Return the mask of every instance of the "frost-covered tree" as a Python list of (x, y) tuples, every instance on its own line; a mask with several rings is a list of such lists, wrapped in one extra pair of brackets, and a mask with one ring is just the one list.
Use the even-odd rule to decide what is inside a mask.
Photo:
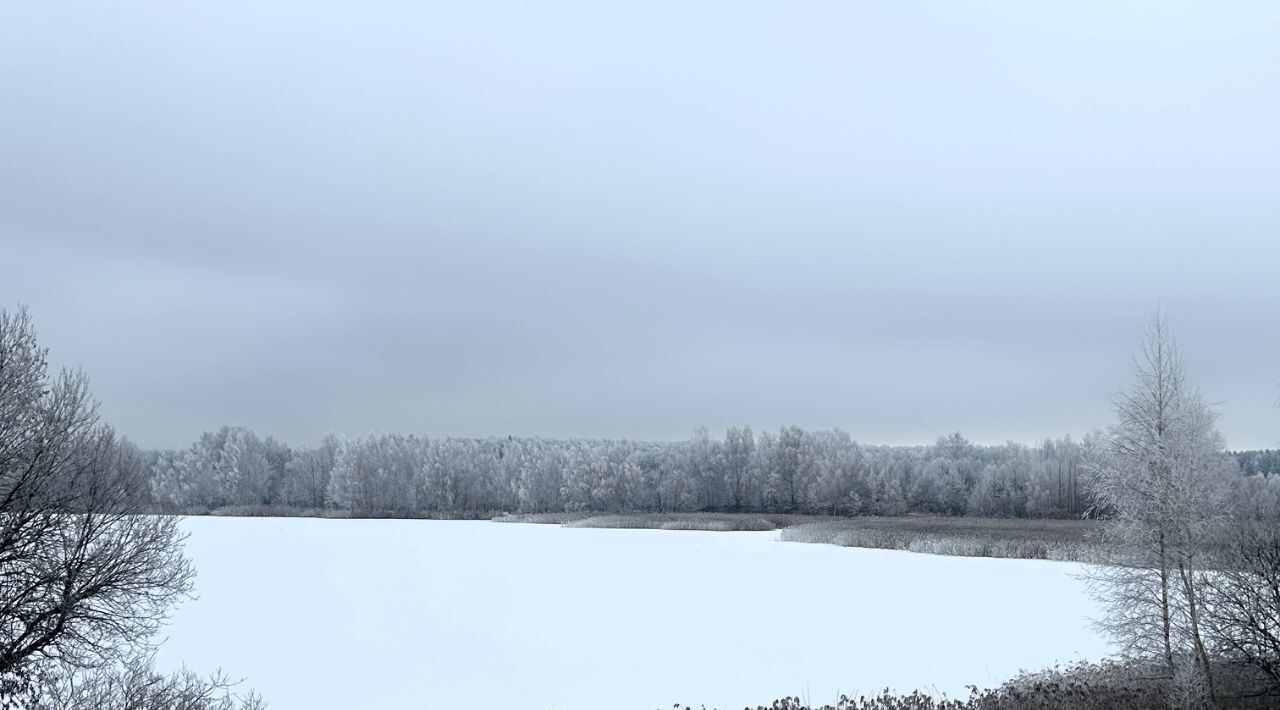
[(565, 461), (562, 447), (554, 442), (531, 440), (524, 442), (520, 452), (518, 482), (518, 505), (520, 510), (526, 512), (546, 512), (563, 510), (561, 494)]
[(768, 482), (769, 496), (775, 509), (795, 511), (803, 499), (805, 484), (804, 454), (806, 433), (798, 427), (791, 426), (782, 428), (776, 438), (771, 440)]
[(352, 441), (341, 441), (336, 445), (327, 494), (327, 501), (329, 505), (363, 515), (388, 515), (417, 513), (424, 509), (420, 499), (424, 489), (421, 480), (426, 463), (426, 448), (418, 437), (395, 435), (372, 436)]
[(1120, 552), (1122, 564), (1101, 571), (1094, 580), (1094, 589), (1107, 608), (1104, 625), (1131, 653), (1162, 658), (1172, 678), (1179, 654), (1192, 653), (1208, 678), (1210, 666), (1201, 626), (1203, 558), (1229, 514), (1231, 464), (1225, 455), (1221, 436), (1216, 430), (1215, 415), (1188, 381), (1182, 360), (1165, 318), (1158, 315), (1144, 335), (1134, 363), (1133, 384), (1116, 398), (1117, 421), (1089, 457), (1089, 485), (1099, 513), (1107, 517), (1107, 534)]
[(727, 497), (726, 492), (724, 454), (721, 442), (713, 440), (706, 426), (700, 426), (695, 431), (689, 448), (690, 468), (697, 493), (697, 500), (695, 504), (698, 509), (717, 509), (726, 505)]
[(270, 502), (271, 465), (268, 460), (268, 450), (264, 441), (251, 431), (242, 427), (226, 427), (219, 433), (222, 440), (221, 450), (217, 452), (214, 470), (218, 490), (222, 499), (233, 505), (256, 505)]
[(805, 468), (811, 472), (807, 495), (807, 509), (831, 514), (854, 515), (862, 512), (870, 497), (870, 492), (863, 451), (847, 432), (837, 429), (829, 432), (816, 432), (807, 437), (807, 460)]
[(1029, 451), (1028, 471), (1026, 475), (1028, 492), (1027, 514), (1032, 516), (1071, 515), (1081, 515), (1088, 507), (1081, 483), (1082, 448), (1068, 436), (1061, 440), (1046, 439)]
[(151, 499), (155, 505), (162, 509), (175, 509), (186, 504), (186, 496), (190, 486), (185, 475), (187, 470), (182, 461), (183, 452), (167, 450), (155, 452), (151, 470), (150, 484), (151, 488)]
[(752, 482), (754, 478), (752, 468), (755, 462), (755, 440), (750, 426), (745, 426), (740, 428), (730, 428), (726, 433), (724, 447), (725, 478), (728, 489), (728, 502), (733, 510), (740, 511), (745, 508), (750, 496)]
[(265, 488), (262, 497), (262, 502), (268, 504), (279, 503), (283, 501), (287, 465), (296, 454), (293, 450), (273, 437), (269, 436), (262, 439), (263, 453), (267, 466), (267, 478)]
[(678, 495), (672, 490), (671, 484), (676, 466), (669, 459), (670, 447), (650, 445), (636, 447), (628, 456), (626, 464), (626, 474), (630, 482), (631, 499), (637, 509), (658, 512), (667, 512), (673, 509), (677, 502)]
[(909, 466), (893, 454), (889, 447), (866, 447), (864, 451), (867, 459), (868, 477), (867, 485), (868, 491), (867, 512), (877, 515), (901, 515), (909, 509), (907, 495)]
[(630, 497), (629, 486), (630, 482), (626, 467), (627, 452), (632, 446), (627, 442), (616, 442), (577, 440), (569, 443), (565, 462), (562, 491), (568, 510), (596, 510), (619, 511), (625, 508)]
[(1029, 502), (1031, 479), (1024, 473), (1033, 470), (1032, 456), (1027, 448), (1013, 442), (1007, 442), (1000, 457), (985, 464), (978, 472), (971, 487), (966, 508), (967, 514), (994, 517), (1021, 517), (1026, 515)]
[[(181, 452), (159, 452), (152, 470), (152, 489), (158, 504), (178, 508), (195, 506), (218, 507), (233, 505), (258, 505), (273, 502), (273, 485), (278, 487), (284, 475), (285, 460), (278, 450), (284, 448), (275, 443), (276, 451), (248, 428), (225, 426), (215, 432), (206, 432), (189, 448)], [(273, 475), (272, 455), (276, 458), (280, 473)]]
[(281, 501), (287, 505), (309, 508), (319, 508), (325, 505), (327, 491), (334, 466), (339, 445), (338, 437), (327, 434), (316, 449), (304, 450), (298, 452), (286, 462), (281, 487)]
[(491, 503), (480, 495), (485, 486), (490, 466), (486, 459), (490, 456), (476, 439), (431, 439), (425, 448), (425, 458), (422, 484), (427, 509), (438, 511), (470, 511), (486, 507)]

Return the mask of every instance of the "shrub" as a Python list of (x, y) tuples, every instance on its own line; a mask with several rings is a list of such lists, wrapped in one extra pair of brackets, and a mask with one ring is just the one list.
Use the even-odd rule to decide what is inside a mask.
[[(1081, 663), (1020, 675), (997, 688), (981, 690), (971, 685), (968, 699), (950, 699), (916, 691), (904, 694), (884, 690), (876, 696), (840, 697), (835, 704), (811, 705), (795, 697), (786, 697), (750, 710), (1144, 710), (1166, 710), (1188, 706), (1177, 704), (1188, 701), (1194, 704), (1205, 699), (1194, 678), (1185, 678), (1179, 683), (1171, 683), (1161, 675), (1161, 668), (1140, 663), (1113, 662)], [(1258, 710), (1277, 707), (1277, 697), (1258, 694), (1258, 677), (1245, 669), (1226, 667), (1215, 670), (1215, 676), (1225, 679), (1224, 692), (1209, 706), (1230, 710)], [(676, 704), (673, 710), (695, 710), (690, 706)]]

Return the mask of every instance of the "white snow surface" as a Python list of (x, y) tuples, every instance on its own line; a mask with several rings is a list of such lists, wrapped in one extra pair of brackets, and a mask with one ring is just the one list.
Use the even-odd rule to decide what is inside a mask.
[(225, 671), (262, 693), (273, 710), (467, 708), (471, 709), (652, 710), (683, 703), (734, 710), (794, 694), (818, 703), (889, 687), (966, 695), (965, 684), (995, 685), (1021, 670), (1105, 655), (1109, 649), (1087, 620), (1098, 613), (1077, 576), (1082, 566), (1056, 562), (948, 557), (777, 541), (778, 533), (583, 529), (508, 523), (398, 520), (340, 520), (200, 517), (185, 519), (188, 552), (196, 564), (198, 597), (175, 612), (158, 658), (162, 666)]

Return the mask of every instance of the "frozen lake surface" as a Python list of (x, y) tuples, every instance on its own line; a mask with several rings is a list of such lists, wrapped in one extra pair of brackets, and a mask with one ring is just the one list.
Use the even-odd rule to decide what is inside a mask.
[(789, 695), (830, 703), (840, 695), (921, 687), (963, 696), (965, 684), (995, 685), (1020, 670), (1105, 655), (1107, 648), (1086, 619), (1098, 615), (1071, 563), (946, 557), (776, 541), (777, 533), (581, 529), (484, 522), (203, 518), (187, 518), (188, 550), (198, 569), (198, 600), (185, 603), (173, 617), (158, 661), (207, 672), (220, 667), (262, 693), (273, 710), (464, 708), (476, 709), (653, 710), (678, 702), (734, 710)]

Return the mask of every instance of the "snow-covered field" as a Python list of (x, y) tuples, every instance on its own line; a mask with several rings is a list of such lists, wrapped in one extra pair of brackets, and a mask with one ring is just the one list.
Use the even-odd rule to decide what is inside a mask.
[(961, 695), (965, 684), (996, 684), (1021, 669), (1105, 655), (1106, 647), (1085, 618), (1096, 613), (1071, 563), (943, 557), (777, 541), (777, 533), (581, 529), (534, 525), (430, 521), (192, 518), (185, 521), (200, 599), (185, 604), (174, 616), (158, 661), (205, 671), (220, 667), (263, 693), (273, 710), (399, 709), (404, 708), (651, 710), (682, 702), (735, 710), (790, 694), (825, 702), (844, 694), (921, 687)]

